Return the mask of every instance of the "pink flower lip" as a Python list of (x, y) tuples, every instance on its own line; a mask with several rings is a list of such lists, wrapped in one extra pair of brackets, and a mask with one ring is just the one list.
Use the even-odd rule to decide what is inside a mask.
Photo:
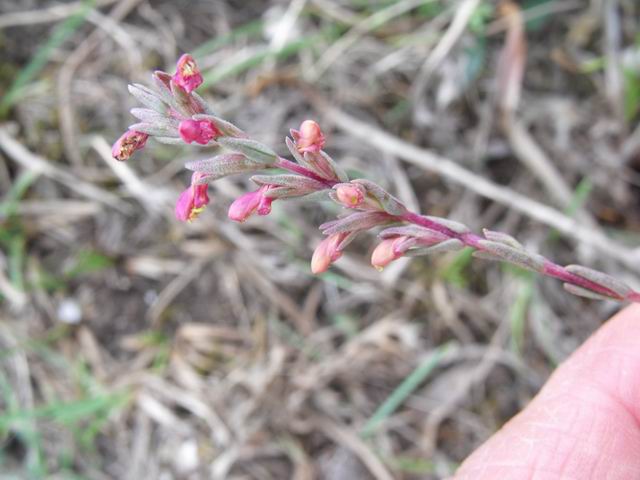
[(264, 193), (272, 187), (268, 185), (266, 185), (255, 191), (246, 193), (235, 200), (231, 205), (228, 211), (228, 217), (232, 220), (238, 222), (244, 222), (253, 214), (257, 212), (260, 216), (268, 215), (271, 211), (271, 205), (274, 199), (265, 196)]
[(177, 62), (177, 69), (172, 78), (173, 82), (183, 88), (188, 93), (190, 93), (197, 88), (203, 83), (203, 78), (199, 69), (195, 61), (191, 55), (187, 54), (183, 54)]
[(257, 209), (261, 200), (261, 194), (260, 190), (246, 193), (236, 199), (230, 206), (228, 212), (228, 216), (231, 220), (242, 223), (248, 219)]
[(191, 221), (199, 215), (210, 201), (207, 191), (208, 187), (207, 183), (203, 184), (197, 183), (204, 175), (196, 171), (192, 176), (191, 184), (187, 189), (182, 192), (177, 201), (175, 212), (176, 218), (181, 221)]
[(188, 119), (180, 122), (179, 127), (179, 133), (182, 139), (187, 143), (195, 142), (202, 145), (206, 145), (210, 141), (220, 136), (220, 132), (212, 122), (208, 120), (198, 120)]
[(142, 149), (145, 145), (149, 135), (138, 131), (129, 130), (124, 133), (121, 136), (114, 144), (112, 148), (112, 157), (120, 161), (124, 161), (130, 158), (135, 151)]

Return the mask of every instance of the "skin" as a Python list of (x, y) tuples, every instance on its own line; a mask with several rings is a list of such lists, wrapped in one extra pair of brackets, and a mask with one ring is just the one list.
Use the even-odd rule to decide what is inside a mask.
[(528, 406), (471, 455), (460, 468), (452, 480), (556, 480), (621, 480), (640, 479), (640, 304), (635, 304), (626, 308), (601, 327), (591, 338), (557, 369), (544, 387)]

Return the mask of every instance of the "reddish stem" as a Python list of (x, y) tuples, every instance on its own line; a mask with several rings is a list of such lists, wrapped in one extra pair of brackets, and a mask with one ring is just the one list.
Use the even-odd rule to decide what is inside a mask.
[(330, 188), (339, 182), (328, 180), (318, 175), (307, 168), (284, 158), (278, 157), (277, 161), (273, 165), (273, 167), (281, 168), (286, 170), (320, 182)]
[[(544, 266), (541, 273), (568, 283), (611, 297), (621, 299), (620, 295), (615, 292), (587, 279), (574, 274), (568, 271), (563, 267), (545, 258)], [(449, 237), (458, 239), (468, 246), (481, 251), (486, 251), (480, 242), (484, 238), (472, 233), (458, 233), (437, 222), (430, 220), (423, 216), (410, 212), (408, 212), (400, 218), (408, 222), (419, 225), (439, 232)], [(636, 299), (640, 299), (640, 293), (634, 293)]]
[[(482, 245), (481, 241), (486, 239), (478, 235), (470, 232), (459, 233), (438, 222), (416, 213), (408, 211), (402, 215), (394, 217), (399, 221), (415, 224), (443, 234), (448, 237), (457, 239), (467, 246), (482, 251), (487, 251)], [(568, 271), (563, 267), (545, 258), (544, 266), (541, 273), (554, 278), (615, 299), (623, 299), (619, 294), (601, 285)], [(328, 180), (321, 177), (307, 168), (283, 158), (279, 157), (274, 166), (293, 172), (320, 182), (330, 188), (339, 182)], [(640, 292), (633, 292), (627, 295), (626, 300), (640, 303)]]

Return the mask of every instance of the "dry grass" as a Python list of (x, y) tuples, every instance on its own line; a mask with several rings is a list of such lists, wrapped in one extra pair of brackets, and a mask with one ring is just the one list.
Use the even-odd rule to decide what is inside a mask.
[[(640, 6), (632, 0), (602, 3), (573, 0), (523, 1), (528, 49), (522, 89), (505, 105), (496, 87), (519, 77), (516, 69), (499, 78), (497, 65), (507, 29), (492, 1), (253, 0), (218, 2), (103, 0), (94, 4), (0, 0), (0, 235), (0, 478), (430, 479), (449, 476), (467, 454), (528, 402), (557, 364), (619, 307), (566, 296), (554, 281), (460, 255), (397, 262), (380, 274), (367, 265), (372, 238), (358, 242), (333, 270), (317, 279), (309, 273), (308, 260), (320, 236), (316, 226), (336, 214), (336, 206), (280, 202), (268, 218), (255, 218), (240, 227), (226, 220), (225, 207), (246, 187), (244, 178), (216, 182), (212, 205), (198, 221), (185, 226), (172, 219), (172, 204), (188, 178), (181, 165), (202, 152), (152, 144), (127, 165), (109, 159), (109, 145), (131, 121), (126, 83), (145, 82), (151, 68), (169, 69), (182, 51), (192, 51), (208, 76), (204, 93), (218, 112), (284, 153), (282, 138), (304, 118), (317, 118), (328, 132), (327, 148), (349, 170), (382, 183), (411, 206), (431, 214), (510, 233), (560, 263), (580, 263), (615, 274), (637, 288), (640, 185)], [(467, 180), (447, 170), (445, 161), (462, 168)], [(525, 209), (519, 195), (535, 201)]]

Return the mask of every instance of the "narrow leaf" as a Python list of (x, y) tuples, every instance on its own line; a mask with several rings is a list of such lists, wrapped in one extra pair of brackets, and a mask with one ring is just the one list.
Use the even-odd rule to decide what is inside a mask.
[(325, 185), (315, 180), (297, 175), (291, 174), (285, 174), (281, 175), (257, 175), (250, 178), (259, 185), (271, 185), (295, 188), (302, 191), (303, 190), (310, 192), (326, 189)]
[(177, 120), (168, 118), (165, 114), (160, 113), (155, 110), (147, 108), (133, 108), (129, 111), (133, 116), (145, 123), (153, 123), (158, 120), (170, 120), (177, 128), (179, 124)]
[(604, 273), (578, 265), (569, 265), (564, 268), (569, 272), (591, 281), (612, 291), (624, 298), (631, 292), (631, 288), (623, 282)]
[(208, 174), (212, 176), (216, 179), (235, 174), (242, 173), (253, 172), (261, 169), (261, 166), (249, 161), (243, 154), (223, 154), (212, 158), (188, 162), (185, 166), (188, 170)]
[(443, 241), (448, 239), (449, 237), (439, 232), (416, 225), (403, 225), (405, 226), (400, 226), (388, 228), (379, 233), (380, 238), (385, 238), (397, 236), (407, 236), (436, 241)]
[(484, 251), (502, 260), (516, 265), (528, 270), (531, 270), (535, 272), (542, 273), (544, 269), (544, 257), (508, 246), (504, 244), (487, 240), (482, 240), (478, 243)]
[(387, 223), (392, 220), (389, 215), (383, 212), (358, 212), (337, 220), (320, 225), (320, 230), (326, 235), (331, 235), (336, 233), (340, 233), (358, 230), (367, 230), (376, 226)]
[(199, 114), (192, 116), (196, 120), (206, 120), (211, 121), (220, 132), (226, 137), (247, 138), (246, 133), (232, 123), (218, 117), (211, 113), (206, 114)]
[(459, 222), (454, 221), (446, 218), (431, 216), (425, 216), (425, 218), (431, 221), (438, 223), (452, 231), (456, 233), (461, 234), (467, 233), (471, 230), (467, 226)]
[(337, 180), (341, 182), (346, 183), (350, 181), (348, 175), (326, 152), (322, 151), (320, 153), (331, 169), (334, 173)]
[(179, 137), (179, 133), (177, 129), (172, 126), (159, 124), (143, 123), (139, 123), (131, 125), (127, 128), (130, 130), (145, 133), (152, 136), (173, 137)]
[(161, 114), (166, 114), (167, 110), (167, 105), (165, 102), (157, 93), (142, 85), (136, 84), (128, 85), (129, 92), (141, 103), (147, 107)]
[(157, 89), (157, 94), (168, 104), (175, 107), (175, 102), (171, 88), (171, 75), (165, 72), (161, 71), (155, 71), (152, 75), (152, 80)]
[[(288, 149), (294, 158), (300, 165), (304, 166), (309, 169), (313, 170), (312, 166), (307, 164), (303, 156), (299, 152), (296, 147), (294, 143), (289, 136), (285, 138), (285, 143)], [(317, 173), (319, 172), (314, 172)]]
[(179, 137), (175, 137), (157, 136), (157, 135), (152, 137), (154, 140), (160, 143), (170, 145), (184, 145), (184, 141)]
[(566, 291), (572, 294), (583, 297), (598, 300), (619, 300), (614, 298), (598, 293), (592, 291), (569, 283), (564, 283), (563, 286)]
[(268, 165), (274, 163), (278, 158), (275, 152), (265, 145), (254, 140), (242, 138), (225, 137), (221, 137), (216, 140), (227, 149), (241, 153), (242, 153), (248, 158), (262, 165)]
[(507, 245), (513, 248), (519, 249), (523, 249), (523, 246), (516, 239), (509, 235), (505, 233), (493, 231), (487, 229), (483, 229), (484, 236), (489, 240)]
[(392, 215), (401, 215), (407, 212), (406, 207), (396, 198), (376, 184), (370, 181), (363, 179), (357, 179), (352, 182), (362, 184), (368, 193), (375, 198), (386, 212)]
[(191, 94), (192, 99), (197, 106), (198, 106), (198, 110), (209, 116), (214, 116), (215, 114), (211, 109), (209, 105), (197, 92), (193, 91)]
[(428, 255), (443, 253), (461, 250), (464, 246), (463, 242), (458, 239), (449, 239), (435, 245), (427, 247), (420, 247), (411, 249), (407, 251), (405, 255), (410, 257)]

